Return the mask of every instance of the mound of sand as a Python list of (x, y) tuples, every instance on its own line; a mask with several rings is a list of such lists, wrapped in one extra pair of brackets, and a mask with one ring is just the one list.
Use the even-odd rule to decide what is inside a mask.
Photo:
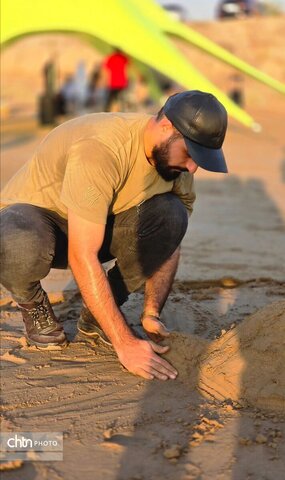
[(285, 300), (267, 306), (248, 317), (238, 326), (230, 330), (215, 341), (209, 342), (194, 336), (184, 335), (176, 333), (172, 334), (170, 339), (171, 349), (165, 356), (179, 371), (179, 378), (191, 387), (196, 388), (205, 396), (221, 400), (230, 399), (237, 402), (246, 403), (265, 409), (285, 412)]

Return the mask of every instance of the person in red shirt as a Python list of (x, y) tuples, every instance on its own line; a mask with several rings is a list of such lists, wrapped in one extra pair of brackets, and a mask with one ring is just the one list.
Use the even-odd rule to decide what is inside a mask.
[(123, 52), (118, 49), (116, 49), (111, 55), (107, 57), (103, 65), (106, 74), (107, 92), (105, 110), (108, 111), (113, 111), (112, 109), (115, 102), (119, 102), (122, 98), (122, 92), (124, 92), (128, 86), (128, 66), (130, 62), (128, 58)]

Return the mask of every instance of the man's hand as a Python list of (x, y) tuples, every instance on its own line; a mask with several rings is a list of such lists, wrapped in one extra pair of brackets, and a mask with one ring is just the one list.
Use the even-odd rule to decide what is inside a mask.
[(149, 337), (149, 338), (155, 342), (159, 342), (170, 335), (170, 332), (169, 332), (161, 321), (153, 315), (149, 315), (145, 314), (147, 315), (143, 315), (141, 319), (143, 327)]
[(146, 379), (152, 379), (156, 378), (162, 380), (175, 379), (178, 373), (175, 368), (157, 354), (162, 354), (167, 352), (169, 348), (168, 346), (164, 346), (158, 345), (151, 341), (142, 340), (134, 337), (133, 339), (129, 339), (124, 345), (116, 349), (120, 361), (125, 368), (130, 372)]

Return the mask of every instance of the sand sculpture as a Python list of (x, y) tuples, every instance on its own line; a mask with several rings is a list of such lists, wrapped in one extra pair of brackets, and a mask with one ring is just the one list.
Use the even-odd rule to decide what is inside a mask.
[(178, 333), (173, 333), (170, 339), (171, 349), (165, 356), (178, 370), (180, 380), (199, 391), (203, 396), (210, 397), (223, 401), (228, 399), (243, 404), (249, 404), (264, 409), (278, 411), (285, 414), (285, 300), (267, 306), (246, 318), (242, 323), (231, 329), (216, 340), (210, 342), (193, 335), (185, 335)]

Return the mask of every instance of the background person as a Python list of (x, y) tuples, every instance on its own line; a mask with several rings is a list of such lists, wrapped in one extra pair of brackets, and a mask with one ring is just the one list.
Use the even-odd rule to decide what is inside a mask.
[(129, 83), (128, 72), (128, 67), (130, 62), (127, 56), (119, 49), (115, 49), (113, 53), (106, 58), (103, 64), (103, 67), (106, 74), (106, 79), (107, 93), (106, 98), (105, 111), (119, 111), (121, 105), (121, 111), (124, 111), (123, 104), (123, 94), (127, 88)]

